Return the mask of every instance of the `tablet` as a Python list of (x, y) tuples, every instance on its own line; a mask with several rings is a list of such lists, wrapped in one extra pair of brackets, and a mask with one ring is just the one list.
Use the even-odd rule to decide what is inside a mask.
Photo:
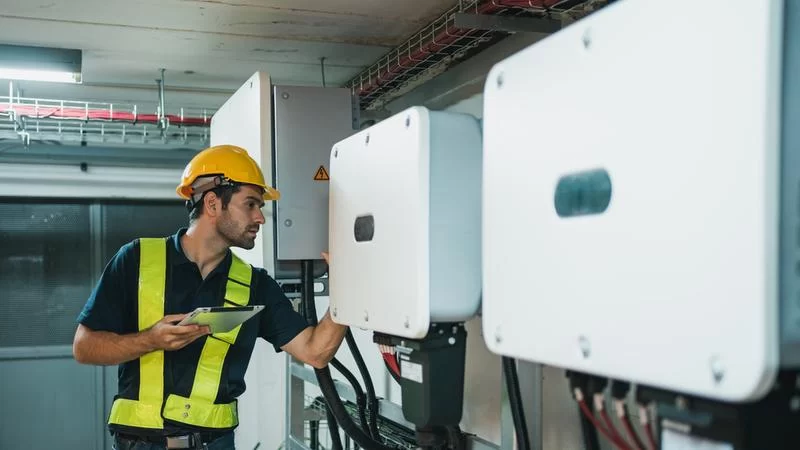
[(193, 324), (209, 326), (211, 333), (221, 333), (228, 332), (260, 312), (264, 309), (264, 305), (255, 305), (251, 306), (227, 307), (200, 307), (191, 312), (185, 319), (178, 323), (178, 325), (188, 325)]

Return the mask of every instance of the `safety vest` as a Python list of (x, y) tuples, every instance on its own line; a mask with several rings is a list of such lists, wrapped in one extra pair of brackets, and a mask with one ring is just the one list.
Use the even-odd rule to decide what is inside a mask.
[[(199, 359), (190, 396), (186, 397), (164, 392), (164, 353), (161, 349), (144, 355), (139, 358), (139, 391), (138, 400), (119, 398), (114, 401), (108, 423), (142, 428), (163, 429), (163, 419), (206, 428), (231, 428), (238, 425), (237, 401), (226, 404), (214, 404), (221, 381), (223, 364), (229, 347), (236, 341), (241, 325), (228, 332), (211, 334), (206, 340)], [(163, 318), (165, 307), (166, 260), (166, 240), (158, 238), (141, 238), (140, 243), (140, 257), (138, 291), (138, 330), (144, 331)], [(225, 294), (225, 306), (246, 306), (249, 302), (252, 267), (233, 255)]]

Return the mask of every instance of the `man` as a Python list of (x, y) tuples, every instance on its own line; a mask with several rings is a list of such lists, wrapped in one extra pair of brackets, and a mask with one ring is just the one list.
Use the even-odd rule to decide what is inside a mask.
[[(257, 163), (242, 148), (225, 145), (212, 147), (197, 154), (187, 166), (177, 191), (190, 209), (190, 226), (167, 238), (138, 239), (123, 246), (110, 261), (80, 315), (73, 345), (74, 358), (82, 364), (119, 365), (118, 388), (108, 421), (117, 450), (180, 448), (234, 449), (233, 429), (238, 425), (236, 398), (245, 391), (244, 376), (257, 336), (318, 369), (331, 361), (345, 334), (347, 328), (334, 323), (328, 314), (313, 328), (291, 306), (278, 284), (262, 269), (249, 266), (231, 253), (229, 247), (253, 248), (258, 231), (266, 221), (261, 211), (265, 201), (277, 200), (280, 194), (266, 183)], [(230, 332), (211, 334), (207, 326), (177, 324), (195, 307), (265, 305), (264, 311)]]

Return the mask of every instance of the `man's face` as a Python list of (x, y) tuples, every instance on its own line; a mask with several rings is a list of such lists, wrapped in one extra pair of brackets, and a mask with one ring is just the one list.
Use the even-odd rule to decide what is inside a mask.
[(261, 209), (264, 205), (263, 195), (260, 187), (245, 184), (240, 190), (233, 195), (226, 209), (222, 210), (216, 223), (218, 233), (226, 240), (229, 246), (250, 249), (254, 247), (257, 234), (261, 225), (265, 223), (265, 219)]

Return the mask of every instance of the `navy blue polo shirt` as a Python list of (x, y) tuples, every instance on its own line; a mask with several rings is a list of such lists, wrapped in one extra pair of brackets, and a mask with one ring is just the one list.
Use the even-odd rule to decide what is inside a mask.
[[(223, 373), (216, 403), (230, 403), (245, 391), (244, 377), (257, 337), (265, 338), (278, 351), (308, 326), (303, 316), (296, 312), (278, 284), (262, 268), (254, 268), (250, 291), (250, 305), (265, 305), (265, 309), (242, 325), (235, 342), (229, 349), (223, 367)], [(78, 318), (78, 322), (93, 330), (126, 334), (138, 332), (138, 270), (140, 258), (140, 248), (138, 239), (123, 246), (109, 262)], [(186, 257), (181, 247), (180, 238), (187, 231), (184, 227), (167, 240), (167, 267), (165, 297), (165, 315), (187, 313), (198, 307), (222, 306), (232, 257), (230, 249), (223, 261), (203, 280), (198, 267)], [(164, 384), (165, 394), (171, 393), (190, 397), (197, 364), (207, 336), (203, 336), (180, 350), (164, 352), (165, 374)], [(139, 359), (119, 364), (117, 398), (138, 399), (139, 385)], [(192, 429), (181, 423), (178, 429)]]

